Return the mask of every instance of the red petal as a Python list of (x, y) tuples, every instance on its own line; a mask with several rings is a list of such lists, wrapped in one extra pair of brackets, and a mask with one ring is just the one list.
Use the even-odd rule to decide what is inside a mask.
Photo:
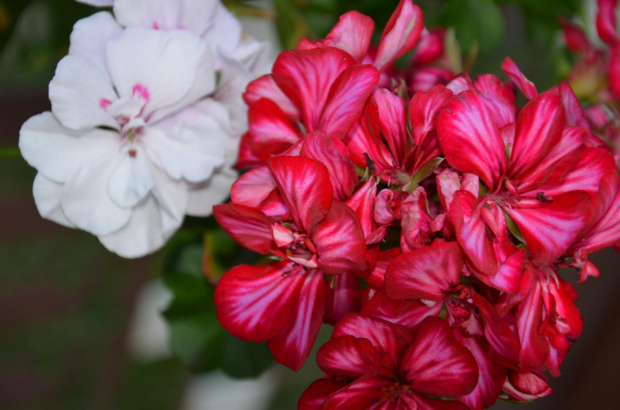
[(504, 72), (517, 86), (525, 96), (529, 99), (536, 97), (538, 93), (534, 84), (524, 76), (514, 61), (510, 57), (506, 57), (502, 63), (501, 67)]
[(282, 198), (288, 207), (297, 226), (305, 232), (310, 233), (317, 223), (323, 219), (331, 207), (333, 199), (333, 192), (327, 168), (322, 164), (312, 159), (301, 157), (288, 157), (282, 156), (269, 158), (268, 165), (272, 172)]
[(536, 207), (528, 208), (514, 206), (506, 210), (516, 223), (532, 254), (533, 263), (540, 265), (550, 264), (566, 252), (587, 223), (587, 208), (591, 198), (587, 193), (580, 191), (573, 191), (553, 198), (552, 202)]
[(305, 277), (300, 270), (293, 270), (293, 264), (289, 262), (280, 262), (266, 267), (241, 265), (235, 267), (223, 275), (216, 288), (214, 296), (218, 320), (223, 327), (235, 336), (248, 341), (261, 342), (268, 340), (276, 335), (289, 324), (293, 316)]
[(413, 4), (411, 0), (401, 0), (397, 8), (392, 15), (383, 32), (379, 45), (375, 62), (375, 66), (381, 71), (385, 70), (390, 64), (409, 50), (414, 47), (419, 40), (423, 29), (423, 16), (422, 12), (418, 6)]
[(346, 314), (352, 312), (358, 312), (361, 308), (361, 290), (359, 277), (351, 272), (347, 272), (342, 274), (336, 275), (334, 277), (335, 284), (328, 289), (328, 294), (326, 304), (326, 310), (323, 320), (327, 323), (334, 325)]
[(436, 241), (430, 245), (411, 252), (404, 253), (395, 259), (388, 267), (386, 273), (386, 291), (388, 296), (393, 299), (424, 299), (438, 301), (444, 300), (446, 296), (460, 281), (460, 276), (463, 265), (463, 259), (459, 245), (455, 242), (440, 242)]
[(342, 203), (334, 201), (328, 213), (311, 234), (311, 239), (316, 247), (319, 266), (327, 273), (361, 272), (368, 269), (365, 240), (359, 223), (352, 210)]
[(539, 331), (540, 327), (542, 323), (543, 309), (541, 287), (535, 267), (528, 266), (528, 274), (535, 275), (532, 281), (526, 297), (519, 306), (519, 314), (517, 318), (518, 333), (521, 347), (519, 361), (519, 368), (526, 370), (535, 370), (542, 369), (550, 350), (549, 345), (546, 339)]
[(275, 82), (271, 75), (265, 75), (249, 83), (243, 96), (244, 100), (248, 106), (263, 98), (267, 98), (277, 104), (284, 113), (293, 120), (299, 119), (300, 115), (299, 111), (293, 103), (282, 91)]
[(518, 116), (516, 123), (515, 139), (510, 160), (510, 169), (509, 174), (516, 186), (522, 182), (522, 176), (532, 168), (539, 166), (541, 162), (551, 151), (560, 140), (566, 122), (562, 105), (559, 96), (550, 92), (546, 92), (536, 97), (526, 104)]
[(408, 329), (402, 326), (379, 319), (359, 314), (348, 314), (337, 323), (332, 334), (333, 339), (347, 335), (355, 337), (368, 339), (379, 353), (384, 352), (388, 354), (394, 364), (398, 363), (403, 352), (411, 344), (412, 336)]
[(426, 91), (419, 91), (412, 97), (409, 106), (409, 112), (414, 142), (416, 146), (420, 145), (431, 131), (435, 129), (436, 120), (439, 113), (450, 100), (453, 92), (442, 85), (438, 85)]
[(231, 201), (237, 205), (242, 205), (255, 208), (259, 208), (261, 204), (277, 187), (270, 170), (266, 165), (262, 165), (251, 170), (240, 176), (233, 184), (231, 188)]
[(570, 85), (565, 81), (563, 81), (555, 88), (560, 96), (565, 110), (566, 115), (567, 125), (590, 128), (588, 122), (580, 103)]
[(592, 51), (593, 46), (588, 39), (582, 28), (563, 17), (560, 17), (560, 21), (563, 27), (563, 32), (565, 40), (569, 49), (574, 52), (580, 53), (584, 53)]
[(340, 16), (339, 21), (325, 38), (325, 42), (331, 46), (341, 49), (351, 54), (358, 63), (362, 61), (366, 55), (374, 29), (374, 21), (369, 17), (355, 11), (350, 11)]
[(504, 390), (508, 393), (510, 399), (520, 401), (529, 401), (547, 396), (552, 393), (552, 389), (549, 385), (545, 376), (541, 373), (522, 373), (511, 371), (508, 372), (508, 377), (504, 386)]
[(455, 339), (446, 321), (437, 317), (428, 317), (418, 327), (411, 345), (404, 355), (399, 368), (412, 389), (425, 393), (441, 397), (457, 397), (471, 393), (478, 383), (478, 367), (472, 354)]
[(374, 208), (374, 204), (376, 196), (376, 187), (377, 183), (371, 178), (356, 191), (354, 195), (350, 197), (346, 203), (347, 206), (353, 210), (359, 222), (366, 239), (372, 234), (376, 227), (373, 218)]
[(388, 144), (390, 151), (395, 160), (403, 164), (411, 145), (406, 127), (407, 123), (405, 102), (399, 97), (388, 90), (383, 88), (379, 88), (373, 92), (372, 98), (377, 105), (379, 116), (379, 126), (381, 134)]
[(307, 388), (300, 398), (298, 405), (298, 410), (323, 410), (323, 405), (327, 398), (334, 393), (347, 385), (347, 383), (328, 378), (324, 378), (315, 381)]
[(292, 315), (287, 327), (274, 337), (268, 341), (268, 346), (276, 361), (296, 371), (300, 369), (305, 362), (313, 346), (320, 328), (324, 311), (327, 286), (325, 284), (323, 271), (318, 270), (310, 270), (304, 276), (304, 281), (301, 288), (297, 305), (293, 307), (289, 305)]
[(347, 53), (339, 49), (329, 47), (306, 50), (291, 50), (282, 52), (275, 61), (273, 68), (273, 78), (281, 90), (300, 108), (303, 122), (308, 132), (317, 130), (319, 125), (319, 119), (327, 100), (332, 85), (345, 69), (355, 64), (355, 60)]
[(609, 44), (615, 43), (618, 37), (616, 33), (616, 20), (615, 9), (619, 0), (598, 0), (598, 11), (596, 21), (597, 30), (600, 38), (604, 41)]
[(270, 156), (279, 154), (297, 142), (302, 136), (300, 132), (279, 107), (273, 101), (263, 98), (252, 104), (248, 109), (249, 130), (252, 136), (251, 145), (252, 153), (265, 162)]
[(485, 106), (493, 121), (498, 128), (502, 128), (505, 126), (514, 122), (516, 110), (515, 105), (515, 98), (514, 93), (510, 87), (502, 82), (498, 77), (490, 74), (484, 74), (479, 76), (473, 84), (474, 88), (478, 93), (481, 101)]
[[(376, 406), (383, 404), (382, 398), (384, 394), (383, 388), (388, 389), (395, 381), (378, 376), (373, 376), (356, 380), (344, 388), (333, 394), (324, 402), (323, 410), (347, 410), (370, 409), (380, 408)], [(393, 406), (391, 409), (396, 410)], [(380, 409), (384, 409), (382, 406)]]
[(499, 131), (477, 93), (473, 91), (465, 91), (453, 98), (437, 118), (437, 136), (449, 164), (460, 171), (473, 173), (479, 176), (488, 186), (492, 191), (497, 186), (505, 168), (504, 144), (500, 136)]
[(320, 348), (317, 354), (317, 364), (326, 373), (337, 378), (345, 379), (358, 378), (375, 370), (380, 362), (380, 355), (368, 339), (356, 338), (352, 336), (345, 336), (332, 339)]
[(271, 250), (276, 248), (273, 238), (271, 226), (272, 222), (266, 215), (256, 209), (241, 205), (225, 204), (213, 206), (213, 213), (216, 220), (230, 236), (243, 246), (257, 253), (264, 254), (271, 253)]
[(361, 313), (412, 329), (421, 323), (423, 319), (429, 316), (436, 316), (442, 308), (443, 303), (438, 303), (426, 305), (418, 300), (394, 300), (389, 298), (384, 291), (377, 291), (372, 298), (363, 307)]
[(614, 44), (614, 45), (610, 47), (609, 66), (609, 77), (610, 85), (616, 96), (620, 97), (620, 40)]
[(305, 136), (300, 155), (316, 160), (326, 166), (328, 171), (333, 189), (333, 196), (340, 201), (344, 201), (348, 199), (353, 192), (358, 182), (358, 177), (355, 168), (348, 155), (348, 151), (345, 145), (339, 140), (322, 132), (314, 132)]

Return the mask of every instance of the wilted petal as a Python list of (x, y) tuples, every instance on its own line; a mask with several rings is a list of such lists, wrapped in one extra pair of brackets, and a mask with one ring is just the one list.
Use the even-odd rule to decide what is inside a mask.
[(236, 266), (224, 274), (219, 281), (215, 291), (214, 298), (218, 320), (227, 330), (237, 337), (250, 341), (262, 342), (272, 338), (286, 328), (294, 317), (301, 291), (307, 276), (301, 269), (293, 269), (294, 263), (284, 261), (268, 266), (256, 266), (240, 265)]
[[(268, 341), (269, 348), (276, 361), (287, 366), (295, 371), (299, 370), (305, 362), (313, 346), (320, 328), (325, 307), (325, 302), (327, 287), (324, 280), (324, 273), (319, 270), (310, 270), (303, 275), (304, 280), (299, 295), (299, 299), (296, 307), (286, 307), (294, 313), (287, 326), (279, 333)], [(258, 316), (259, 326), (262, 326), (262, 321), (266, 318)]]
[(403, 356), (400, 367), (405, 379), (410, 382), (411, 389), (441, 397), (457, 397), (471, 393), (478, 383), (478, 367), (472, 354), (455, 339), (446, 321), (437, 317), (428, 317), (418, 327), (411, 345)]

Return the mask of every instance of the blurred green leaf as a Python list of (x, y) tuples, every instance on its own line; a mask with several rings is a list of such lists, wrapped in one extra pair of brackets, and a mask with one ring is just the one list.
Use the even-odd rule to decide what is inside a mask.
[[(183, 360), (193, 372), (204, 372), (219, 368), (233, 377), (256, 377), (273, 364), (273, 359), (265, 343), (260, 344), (242, 341), (229, 334), (218, 322), (213, 297), (215, 286), (209, 283), (202, 272), (203, 244), (199, 237), (181, 233), (176, 239), (175, 248), (168, 251), (166, 266), (170, 269), (163, 274), (164, 283), (174, 296), (164, 315), (169, 325), (171, 336), (170, 342), (173, 353)], [(216, 237), (220, 229), (214, 229), (211, 233)], [(239, 249), (237, 245), (227, 249)]]
[(468, 53), (477, 42), (481, 51), (488, 51), (500, 42), (504, 33), (504, 26), (503, 17), (496, 3), (491, 0), (450, 0), (447, 5), (440, 19), (440, 23), (445, 26), (454, 28), (456, 36), (465, 52)]

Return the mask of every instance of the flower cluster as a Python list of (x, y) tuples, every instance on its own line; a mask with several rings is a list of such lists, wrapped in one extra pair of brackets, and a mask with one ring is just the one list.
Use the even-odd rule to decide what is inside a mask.
[(180, 226), (185, 215), (208, 216), (213, 206), (227, 198), (230, 186), (237, 176), (232, 167), (236, 160), (239, 136), (247, 126), (241, 94), (248, 82), (269, 69), (267, 46), (242, 35), (240, 24), (218, 1), (189, 0), (183, 1), (155, 0), (83, 0), (88, 4), (113, 7), (114, 15), (105, 10), (77, 22), (73, 29), (68, 55), (61, 60), (49, 88), (51, 111), (32, 117), (22, 127), (19, 144), (23, 157), (39, 171), (34, 183), (34, 198), (40, 213), (45, 217), (66, 226), (80, 228), (96, 235), (106, 248), (125, 257), (143, 256), (161, 247)]
[(590, 41), (581, 27), (564, 19), (562, 20), (567, 47), (580, 58), (573, 67), (568, 80), (580, 100), (588, 100), (588, 105), (584, 110), (587, 119), (594, 132), (604, 141), (611, 146), (616, 163), (620, 170), (620, 37), (617, 33), (616, 26), (615, 10), (617, 6), (617, 0), (598, 0), (598, 12), (596, 18), (596, 30), (600, 39), (607, 46), (607, 50), (598, 48)]
[[(401, 0), (374, 50), (369, 45), (374, 26), (372, 19), (355, 12), (346, 13), (323, 41), (301, 40), (297, 49), (280, 53), (270, 73), (250, 83), (243, 97), (249, 106), (249, 130), (242, 139), (238, 165), (251, 168), (232, 185), (230, 203), (214, 207), (214, 216), (223, 228), (244, 247), (278, 261), (264, 266), (238, 265), (223, 275), (215, 291), (215, 302), (220, 323), (238, 338), (266, 342), (277, 361), (297, 371), (305, 363), (323, 321), (335, 325), (331, 340), (318, 351), (317, 361), (326, 376), (312, 384), (299, 401), (300, 409), (358, 409), (365, 408), (484, 409), (501, 397), (525, 402), (551, 393), (543, 371), (558, 377), (560, 365), (583, 329), (574, 287), (559, 275), (559, 267), (576, 267), (582, 281), (599, 273), (587, 255), (620, 242), (620, 178), (612, 154), (592, 131), (571, 87), (566, 82), (540, 94), (509, 57), (501, 65), (511, 83), (488, 74), (474, 80), (462, 73), (447, 83), (442, 75), (422, 89), (392, 66), (395, 60), (417, 45), (416, 56), (432, 50), (421, 38), (424, 31), (421, 10), (409, 0)], [(517, 87), (528, 101), (520, 108), (514, 100)]]

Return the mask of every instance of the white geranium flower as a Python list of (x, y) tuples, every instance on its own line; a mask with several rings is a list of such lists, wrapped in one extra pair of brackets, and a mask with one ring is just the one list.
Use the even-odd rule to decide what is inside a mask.
[(180, 226), (185, 214), (204, 215), (211, 213), (210, 206), (224, 199), (235, 176), (229, 168), (235, 157), (227, 154), (235, 144), (235, 137), (225, 132), (226, 118), (213, 119), (223, 105), (208, 96), (215, 93), (214, 56), (205, 41), (186, 30), (157, 30), (135, 27), (122, 29), (108, 12), (101, 12), (77, 23), (72, 34), (69, 55), (61, 60), (50, 86), (51, 111), (30, 118), (22, 127), (19, 145), (25, 160), (39, 171), (33, 188), (36, 205), (42, 215), (63, 225), (80, 228), (95, 234), (108, 249), (125, 257), (138, 257), (158, 249)]

